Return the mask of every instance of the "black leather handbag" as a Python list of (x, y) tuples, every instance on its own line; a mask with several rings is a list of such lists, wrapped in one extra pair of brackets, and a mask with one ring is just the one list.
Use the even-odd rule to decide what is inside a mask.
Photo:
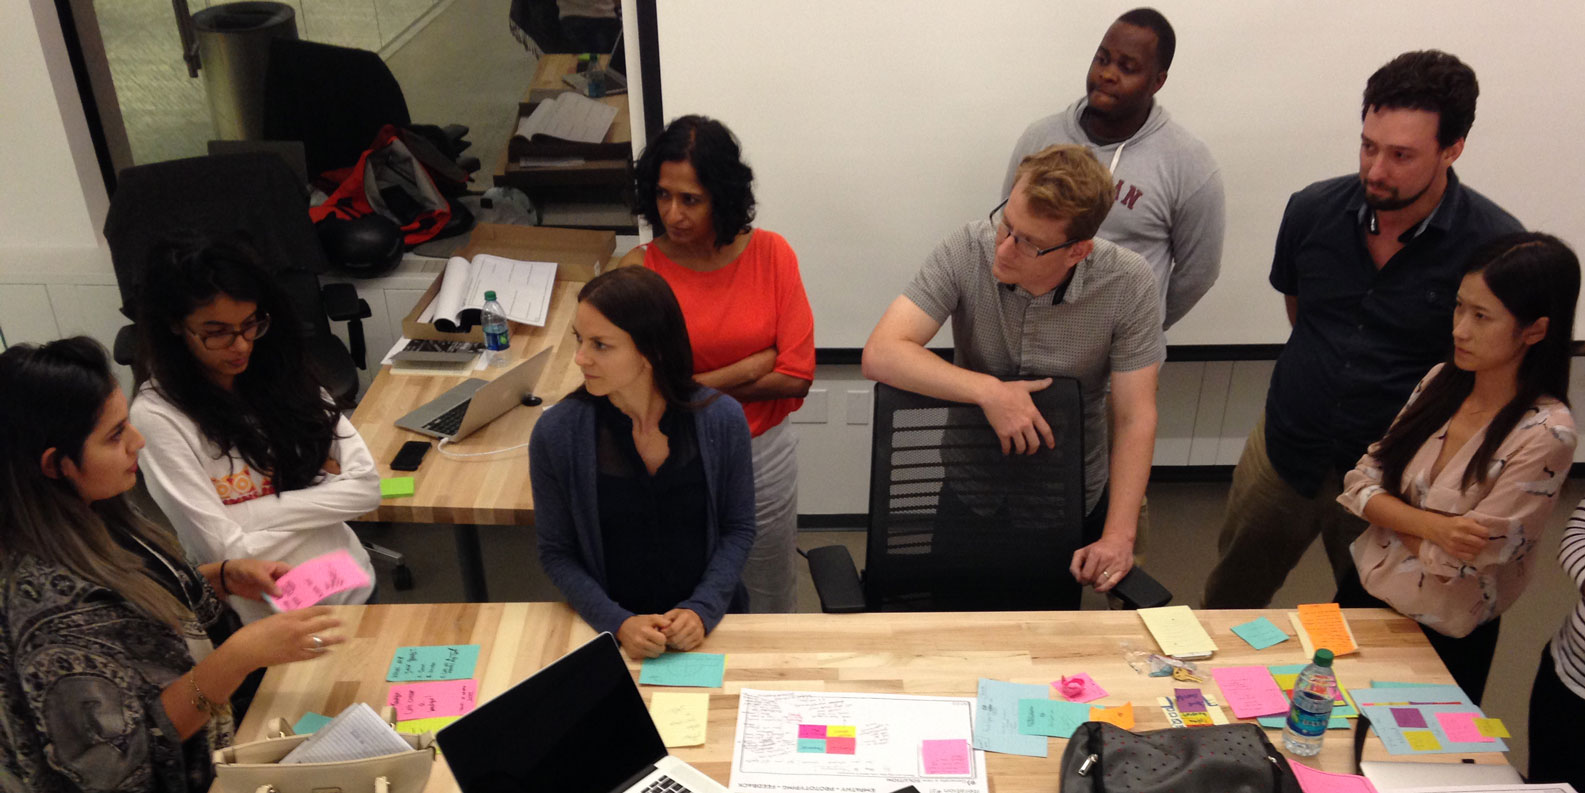
[(1270, 743), (1260, 726), (1244, 724), (1169, 729), (1136, 733), (1102, 722), (1088, 722), (1078, 728), (1069, 740), (1061, 768), (1061, 793), (1301, 793), (1301, 789), (1285, 757)]

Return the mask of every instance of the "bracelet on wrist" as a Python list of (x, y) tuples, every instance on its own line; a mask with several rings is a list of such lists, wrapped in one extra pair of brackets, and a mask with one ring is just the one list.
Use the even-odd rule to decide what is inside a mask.
[(204, 713), (211, 718), (222, 714), (229, 708), (229, 704), (217, 704), (209, 699), (201, 690), (196, 679), (196, 669), (188, 673), (188, 678), (192, 694), (192, 703), (196, 710)]
[(224, 595), (228, 596), (232, 594), (226, 581), (226, 577), (225, 572), (229, 559), (222, 560), (219, 572), (219, 577), (221, 592)]

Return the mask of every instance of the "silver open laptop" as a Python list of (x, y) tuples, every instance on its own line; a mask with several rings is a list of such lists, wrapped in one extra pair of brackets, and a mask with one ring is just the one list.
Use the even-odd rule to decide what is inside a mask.
[(547, 348), (492, 380), (471, 378), (397, 420), (396, 427), (455, 442), (459, 441), (513, 408), (534, 397), (532, 392), (551, 355), (551, 349)]
[(727, 793), (727, 788), (668, 753), (611, 633), (603, 633), (440, 731), (436, 737), (462, 793), (530, 792), (577, 793)]

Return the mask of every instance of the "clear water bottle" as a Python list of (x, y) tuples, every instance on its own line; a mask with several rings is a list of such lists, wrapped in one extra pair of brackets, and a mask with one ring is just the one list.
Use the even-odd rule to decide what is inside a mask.
[(1314, 756), (1320, 752), (1324, 736), (1329, 725), (1336, 695), (1336, 678), (1332, 666), (1334, 658), (1332, 651), (1318, 648), (1311, 664), (1307, 665), (1299, 674), (1292, 692), (1292, 698), (1283, 734), (1283, 747), (1289, 753), (1305, 757)]
[(485, 302), (482, 308), (482, 328), (485, 339), (487, 365), (496, 368), (506, 367), (509, 363), (510, 332), (505, 313), (493, 290), (485, 291)]
[(591, 55), (586, 76), (586, 95), (592, 98), (604, 97), (607, 93), (605, 68), (600, 63), (598, 55)]

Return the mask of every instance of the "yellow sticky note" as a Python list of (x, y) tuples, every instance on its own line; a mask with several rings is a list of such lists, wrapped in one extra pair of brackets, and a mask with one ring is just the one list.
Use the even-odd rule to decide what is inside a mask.
[(1133, 729), (1135, 725), (1135, 718), (1132, 703), (1127, 703), (1123, 705), (1113, 707), (1091, 706), (1089, 719), (1093, 721), (1110, 723), (1123, 729)]
[(650, 710), (651, 717), (662, 738), (664, 745), (668, 747), (686, 747), (703, 745), (706, 741), (709, 699), (709, 693), (675, 692), (656, 691), (652, 696)]
[(1497, 718), (1474, 718), (1473, 722), (1480, 734), (1486, 737), (1499, 738), (1511, 738), (1511, 735), (1501, 720)]
[(1436, 751), (1442, 748), (1431, 731), (1406, 731), (1402, 733), (1413, 751)]
[(1187, 726), (1210, 726), (1214, 723), (1210, 715), (1204, 712), (1196, 712), (1194, 713), (1186, 713), (1180, 714), (1184, 724)]
[[(461, 716), (448, 716), (400, 721), (395, 724), (395, 728), (398, 732), (417, 735), (438, 731), (442, 728), (458, 720)], [(435, 750), (439, 752), (438, 743)]]
[(827, 737), (841, 737), (856, 738), (856, 726), (852, 725), (827, 725)]

